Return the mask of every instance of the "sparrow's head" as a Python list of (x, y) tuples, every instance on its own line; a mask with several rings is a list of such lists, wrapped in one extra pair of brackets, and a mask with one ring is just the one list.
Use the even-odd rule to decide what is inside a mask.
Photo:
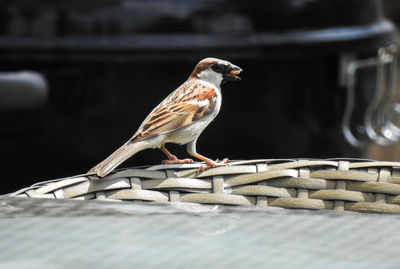
[(229, 81), (240, 80), (239, 74), (242, 70), (241, 68), (227, 61), (215, 58), (205, 58), (198, 63), (192, 73), (190, 78), (201, 79), (210, 83), (214, 84), (218, 86), (222, 83)]

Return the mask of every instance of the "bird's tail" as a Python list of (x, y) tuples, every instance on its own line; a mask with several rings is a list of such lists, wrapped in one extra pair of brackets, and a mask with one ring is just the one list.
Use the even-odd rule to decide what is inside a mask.
[(146, 149), (147, 143), (146, 141), (133, 142), (130, 140), (114, 152), (108, 157), (89, 171), (88, 174), (96, 174), (100, 177), (104, 177), (112, 171), (123, 162), (129, 158), (133, 155), (142, 150)]

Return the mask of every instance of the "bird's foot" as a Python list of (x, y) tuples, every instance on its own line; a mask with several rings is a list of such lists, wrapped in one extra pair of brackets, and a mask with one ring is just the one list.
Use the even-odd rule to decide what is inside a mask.
[(180, 164), (189, 163), (193, 163), (193, 160), (191, 159), (179, 159), (175, 157), (175, 158), (167, 160), (162, 161), (162, 164)]
[(226, 166), (228, 165), (229, 160), (230, 159), (226, 158), (221, 161), (217, 160), (216, 161), (208, 160), (206, 161), (206, 165), (202, 165), (199, 169), (199, 172), (202, 172), (210, 168), (212, 168)]

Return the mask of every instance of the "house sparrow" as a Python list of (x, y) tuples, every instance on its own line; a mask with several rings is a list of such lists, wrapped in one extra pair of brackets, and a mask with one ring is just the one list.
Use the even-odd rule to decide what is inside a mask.
[(205, 128), (217, 115), (220, 109), (222, 98), (220, 86), (223, 82), (234, 80), (240, 80), (238, 74), (243, 70), (230, 62), (214, 58), (205, 58), (198, 63), (187, 80), (158, 105), (146, 118), (132, 138), (103, 161), (91, 169), (87, 174), (96, 174), (100, 177), (104, 177), (123, 162), (138, 152), (150, 148), (160, 148), (166, 155), (169, 159), (162, 162), (165, 164), (188, 163), (193, 162), (193, 159), (179, 159), (165, 148), (165, 143), (187, 144), (187, 150), (190, 155), (207, 163), (199, 169), (202, 171), (211, 167), (226, 166), (227, 159), (221, 162), (214, 161), (201, 155), (196, 152), (196, 142), (200, 134)]

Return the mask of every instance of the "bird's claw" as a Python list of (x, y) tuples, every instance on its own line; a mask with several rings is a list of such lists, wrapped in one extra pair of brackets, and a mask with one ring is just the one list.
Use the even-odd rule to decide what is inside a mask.
[(226, 158), (221, 161), (218, 160), (214, 161), (211, 160), (205, 163), (207, 164), (205, 165), (200, 166), (199, 171), (200, 172), (202, 172), (210, 168), (212, 168), (226, 166), (228, 165), (229, 160), (230, 159)]
[(193, 160), (191, 159), (173, 159), (171, 160), (166, 160), (162, 161), (162, 164), (180, 164), (189, 163), (193, 163)]
[[(226, 164), (229, 162), (229, 158), (225, 158), (220, 162)], [(218, 163), (218, 158), (217, 161)]]

